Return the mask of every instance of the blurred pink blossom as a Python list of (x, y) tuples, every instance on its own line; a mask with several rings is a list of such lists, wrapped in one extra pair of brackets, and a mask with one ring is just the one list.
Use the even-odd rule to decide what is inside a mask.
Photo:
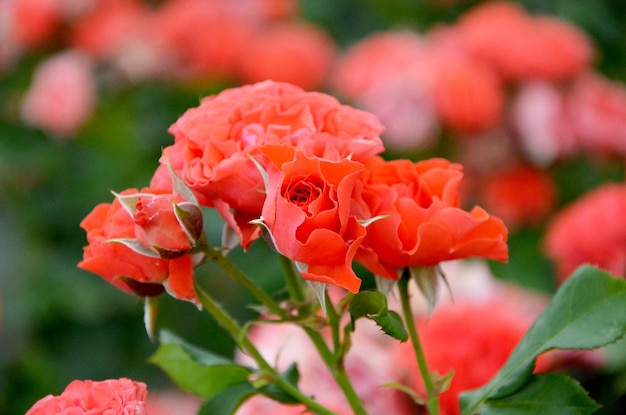
[(254, 35), (248, 40), (245, 51), (241, 54), (239, 64), (239, 73), (243, 83), (254, 83), (270, 79), (276, 81), (292, 83), (306, 90), (313, 90), (322, 88), (325, 82), (335, 55), (335, 47), (333, 39), (320, 28), (301, 21), (275, 22), (258, 29)]
[(148, 395), (145, 405), (146, 413), (148, 415), (196, 415), (203, 401), (199, 398), (189, 394), (178, 391), (151, 391)]
[(626, 278), (626, 217), (624, 213), (626, 209), (626, 185), (617, 183), (607, 183), (591, 191), (569, 205), (557, 214), (549, 225), (545, 235), (545, 252), (555, 263), (558, 281), (563, 283), (577, 267), (586, 263), (592, 264), (606, 270), (619, 277)]
[(592, 151), (598, 153), (606, 153), (626, 157), (626, 88), (623, 84), (609, 80), (599, 74), (588, 73), (578, 78), (567, 98), (567, 110), (572, 129), (582, 151)]
[(21, 114), (23, 121), (32, 126), (40, 128), (56, 137), (65, 138), (72, 136), (79, 130), (91, 115), (96, 102), (96, 93), (90, 60), (80, 53), (73, 51), (66, 51), (53, 56), (40, 63), (35, 72), (33, 80), (21, 103)]

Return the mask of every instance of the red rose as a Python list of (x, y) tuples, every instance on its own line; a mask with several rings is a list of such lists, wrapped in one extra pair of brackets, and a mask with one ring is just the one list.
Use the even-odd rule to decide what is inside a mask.
[(432, 266), (443, 261), (471, 257), (481, 257), (505, 261), (508, 257), (507, 241), (507, 230), (501, 220), (492, 216), (477, 206), (469, 212), (459, 209), (458, 187), (462, 178), (461, 166), (442, 159), (433, 159), (414, 163), (408, 160), (385, 161), (380, 157), (365, 163), (365, 172), (362, 178), (363, 183), (362, 198), (371, 217), (382, 215), (389, 216), (368, 226), (367, 233), (356, 259), (377, 275), (393, 279), (398, 279), (398, 269), (407, 267)]
[(89, 415), (93, 414), (120, 415), (147, 415), (144, 406), (147, 395), (146, 384), (125, 378), (112, 380), (98, 381), (74, 381), (69, 384), (60, 396), (47, 395), (32, 406), (26, 415)]
[(268, 81), (226, 90), (217, 95), (204, 98), (199, 107), (190, 109), (168, 130), (175, 136), (176, 143), (164, 150), (168, 159), (176, 161), (173, 167), (176, 172), (196, 194), (202, 205), (215, 207), (226, 221), (238, 234), (245, 249), (259, 234), (257, 227), (249, 224), (250, 220), (258, 218), (265, 198), (261, 176), (250, 156), (262, 162), (259, 147), (266, 144), (287, 144), (303, 150), (307, 156), (317, 156), (337, 160), (348, 157), (354, 160), (363, 161), (383, 151), (383, 145), (379, 137), (382, 127), (377, 118), (370, 114), (341, 104), (331, 96), (315, 92), (307, 92), (291, 84)]
[(276, 249), (283, 255), (305, 266), (299, 268), (304, 279), (340, 286), (356, 293), (360, 286), (360, 280), (352, 269), (351, 264), (359, 245), (365, 234), (365, 229), (351, 213), (351, 195), (364, 166), (360, 163), (345, 159), (335, 162), (313, 157), (309, 157), (289, 146), (265, 146), (263, 152), (273, 164), (268, 167), (268, 182), (267, 197), (262, 209), (262, 221), (270, 233)]
[[(89, 245), (84, 248), (84, 257), (77, 267), (96, 274), (115, 286), (127, 292), (147, 296), (161, 294), (164, 285), (173, 296), (180, 299), (195, 299), (195, 291), (193, 287), (193, 265), (190, 255), (186, 254), (173, 259), (160, 258), (156, 252), (150, 256), (139, 253), (124, 244), (110, 242), (111, 240), (140, 238), (145, 241), (162, 241), (161, 236), (156, 235), (157, 231), (149, 226), (151, 219), (144, 217), (145, 210), (140, 203), (138, 225), (133, 217), (124, 207), (118, 197), (111, 204), (103, 203), (95, 207), (80, 224), (86, 232)], [(164, 194), (162, 190), (142, 189), (142, 194)], [(121, 193), (122, 197), (139, 193), (136, 189), (130, 189)], [(169, 220), (170, 228), (181, 227)], [(146, 253), (150, 252), (152, 246), (144, 245)], [(175, 234), (181, 230), (173, 230), (170, 234)]]

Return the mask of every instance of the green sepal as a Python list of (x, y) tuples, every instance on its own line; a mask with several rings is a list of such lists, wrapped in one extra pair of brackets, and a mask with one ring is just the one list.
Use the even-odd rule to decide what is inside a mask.
[(103, 243), (116, 243), (121, 244), (125, 246), (135, 252), (141, 255), (153, 258), (161, 258), (160, 254), (156, 251), (143, 245), (139, 240), (131, 238), (117, 238), (104, 241)]

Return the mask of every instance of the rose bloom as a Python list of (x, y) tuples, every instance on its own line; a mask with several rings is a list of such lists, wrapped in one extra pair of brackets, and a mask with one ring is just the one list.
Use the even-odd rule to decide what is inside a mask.
[(231, 79), (236, 72), (239, 59), (247, 50), (247, 43), (254, 33), (259, 22), (259, 17), (252, 14), (236, 1), (208, 0), (179, 0), (166, 2), (158, 9), (153, 34), (155, 42), (163, 48), (170, 51), (172, 62), (170, 68), (175, 71), (174, 76), (184, 79)]
[[(244, 248), (260, 235), (258, 227), (248, 222), (260, 216), (265, 197), (263, 181), (258, 168), (249, 158), (254, 157), (260, 164), (264, 162), (258, 148), (265, 144), (288, 144), (301, 150), (308, 156), (317, 156), (332, 160), (341, 160), (348, 157), (356, 161), (363, 161), (383, 151), (380, 135), (383, 127), (374, 115), (340, 104), (334, 97), (316, 92), (307, 92), (291, 84), (268, 81), (226, 90), (217, 95), (204, 98), (198, 107), (189, 109), (168, 129), (175, 138), (175, 143), (164, 151), (176, 172), (194, 192), (202, 205), (215, 207), (231, 228), (237, 233)], [(162, 183), (167, 170), (161, 167), (153, 181)]]
[(72, 51), (66, 51), (53, 56), (40, 63), (35, 72), (32, 83), (22, 100), (20, 110), (22, 118), (27, 124), (41, 129), (57, 137), (68, 137), (74, 135), (88, 119), (92, 113), (95, 106), (96, 96), (95, 87), (90, 60), (80, 53)]
[(270, 233), (274, 248), (283, 255), (292, 260), (305, 265), (300, 271), (304, 279), (340, 286), (357, 293), (361, 282), (352, 269), (352, 261), (360, 243), (365, 235), (365, 229), (351, 213), (352, 193), (363, 167), (361, 163), (345, 159), (338, 162), (306, 157), (303, 153), (289, 146), (265, 146), (261, 149), (273, 165), (268, 167), (268, 183), (267, 196), (262, 211), (262, 222)]
[(611, 81), (598, 74), (589, 73), (577, 79), (567, 97), (566, 105), (568, 117), (579, 148), (583, 151), (590, 151), (603, 154), (613, 154), (626, 157), (626, 88), (623, 84)]
[(349, 48), (339, 57), (334, 69), (330, 82), (334, 91), (346, 99), (357, 102), (361, 96), (372, 88), (378, 88), (379, 84), (384, 84), (386, 79), (391, 78), (408, 67), (412, 67), (417, 63), (423, 63), (428, 56), (426, 43), (420, 35), (414, 32), (406, 30), (402, 31), (377, 32), (362, 39)]
[(585, 33), (569, 23), (548, 16), (532, 17), (519, 5), (511, 2), (489, 2), (480, 5), (465, 13), (459, 20), (455, 26), (468, 52), (473, 56), (492, 66), (508, 80), (530, 79), (559, 80), (572, 77), (580, 73), (589, 65), (593, 57), (593, 48)]
[(97, 414), (110, 415), (147, 415), (144, 406), (147, 395), (146, 384), (125, 378), (111, 380), (99, 381), (86, 380), (82, 381), (76, 380), (70, 383), (59, 396), (48, 395), (36, 402), (26, 415), (93, 415)]
[(58, 0), (13, 0), (8, 2), (8, 23), (13, 32), (11, 38), (15, 40), (21, 49), (30, 49), (35, 48), (49, 41), (54, 35), (62, 20), (62, 3)]
[(335, 46), (333, 40), (321, 29), (303, 22), (291, 22), (287, 23), (274, 23), (258, 30), (247, 42), (246, 52), (241, 54), (239, 65), (239, 75), (244, 83), (252, 83), (271, 79), (277, 81), (292, 83), (306, 90), (314, 90), (323, 86), (327, 77), (335, 52)]
[[(95, 207), (81, 222), (81, 226), (87, 233), (88, 246), (84, 248), (83, 260), (79, 262), (78, 267), (98, 275), (121, 290), (143, 296), (161, 295), (164, 286), (172, 296), (180, 299), (195, 300), (196, 296), (193, 281), (193, 267), (192, 258), (188, 254), (169, 259), (143, 255), (120, 243), (108, 242), (113, 239), (126, 238), (134, 238), (138, 236), (137, 230), (143, 230), (141, 239), (153, 241), (163, 241), (161, 233), (165, 231), (182, 239), (179, 224), (166, 217), (170, 230), (160, 230), (149, 227), (150, 223), (142, 218), (142, 208), (139, 209), (139, 219), (135, 220), (117, 198), (111, 203), (102, 203)], [(166, 194), (164, 190), (142, 189), (141, 193)], [(119, 195), (133, 195), (139, 192), (135, 189), (128, 189)]]
[[(445, 415), (460, 415), (460, 409), (458, 400), (461, 393), (484, 385), (498, 372), (532, 324), (533, 318), (519, 309), (511, 306), (508, 302), (496, 300), (482, 300), (484, 301), (440, 304), (428, 320), (423, 319), (418, 322), (418, 331), (429, 370), (443, 376), (454, 370), (449, 389), (440, 395), (440, 414)], [(398, 369), (399, 382), (407, 385), (424, 397), (425, 390), (410, 342), (399, 344), (393, 359)], [(548, 370), (549, 360), (539, 357), (535, 372)]]
[(519, 165), (509, 167), (503, 170), (495, 171), (483, 179), (480, 188), (482, 204), (487, 210), (502, 219), (509, 229), (517, 229), (521, 226), (541, 223), (554, 208), (556, 203), (556, 186), (553, 180), (546, 171), (529, 166)]
[(598, 266), (618, 277), (626, 278), (626, 218), (624, 214), (626, 206), (626, 184), (607, 183), (591, 191), (566, 207), (555, 216), (546, 231), (544, 243), (546, 255), (553, 260), (556, 266), (558, 282), (564, 282), (576, 268), (587, 263)]
[(443, 261), (472, 257), (481, 257), (503, 261), (508, 260), (507, 239), (507, 230), (502, 221), (490, 215), (480, 207), (474, 207), (469, 213), (459, 208), (458, 188), (463, 176), (460, 165), (441, 159), (432, 159), (415, 163), (408, 160), (399, 160), (386, 161), (379, 157), (365, 163), (365, 171), (362, 177), (363, 187), (361, 197), (365, 205), (366, 217), (384, 216), (384, 218), (370, 224), (356, 259), (377, 276), (398, 280), (400, 269), (407, 267), (434, 266)]
[(141, 27), (143, 21), (147, 18), (149, 11), (145, 4), (134, 0), (101, 0), (90, 12), (81, 17), (75, 24), (73, 28), (71, 41), (74, 47), (96, 58), (103, 59), (108, 59), (121, 49), (128, 38), (134, 36)]
[(564, 93), (552, 82), (539, 81), (521, 82), (514, 97), (511, 107), (511, 120), (524, 154), (537, 166), (547, 166), (555, 160), (573, 153), (577, 147), (569, 115), (566, 110), (566, 98)]
[(434, 75), (433, 98), (434, 104), (442, 123), (457, 131), (468, 134), (478, 133), (492, 127), (501, 119), (504, 103), (504, 96), (499, 77), (487, 67), (469, 59), (440, 56)]

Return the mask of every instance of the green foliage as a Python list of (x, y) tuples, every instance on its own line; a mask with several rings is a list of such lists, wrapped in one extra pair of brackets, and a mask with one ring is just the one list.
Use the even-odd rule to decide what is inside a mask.
[(241, 366), (227, 359), (206, 350), (201, 349), (187, 343), (183, 340), (168, 332), (162, 332), (160, 337), (161, 345), (155, 354), (150, 358), (151, 362), (156, 364), (160, 367), (182, 388), (200, 397), (209, 398), (227, 387), (247, 382), (248, 376), (252, 373), (251, 369)]
[(403, 324), (400, 316), (394, 311), (388, 309), (386, 296), (380, 292), (370, 291), (362, 291), (355, 295), (351, 302), (349, 307), (351, 316), (353, 323), (360, 318), (367, 318), (372, 320), (388, 335), (403, 342), (408, 340), (408, 334)]
[[(532, 394), (533, 390), (541, 390), (541, 386), (557, 389), (562, 388), (563, 392), (558, 392), (563, 404), (575, 406), (581, 405), (579, 411), (570, 413), (583, 414), (594, 412), (590, 403), (583, 404), (586, 394), (581, 388), (572, 386), (572, 380), (565, 380), (561, 377), (541, 378), (532, 375), (535, 361), (539, 354), (554, 349), (594, 349), (616, 341), (626, 333), (626, 281), (614, 277), (593, 267), (585, 266), (578, 269), (564, 284), (513, 352), (504, 366), (488, 384), (477, 390), (463, 394), (461, 398), (462, 414), (469, 415), (483, 412), (483, 407), (494, 408), (501, 410), (518, 410), (520, 404), (515, 396), (520, 398), (528, 404), (534, 401), (535, 412), (544, 413), (551, 413), (550, 406), (554, 396), (549, 394)], [(504, 413), (488, 411), (496, 409), (485, 409), (484, 413)]]

